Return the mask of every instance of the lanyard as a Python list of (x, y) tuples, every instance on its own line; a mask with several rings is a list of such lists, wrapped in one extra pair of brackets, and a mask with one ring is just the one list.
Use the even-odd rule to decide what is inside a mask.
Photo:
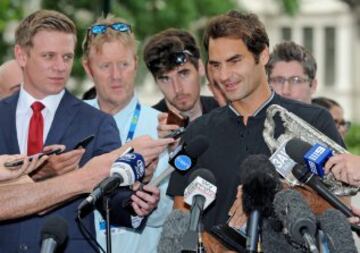
[(134, 136), (135, 130), (139, 119), (141, 108), (141, 106), (139, 102), (137, 102), (136, 107), (133, 113), (131, 120), (130, 128), (129, 129), (126, 140), (126, 143), (132, 140)]

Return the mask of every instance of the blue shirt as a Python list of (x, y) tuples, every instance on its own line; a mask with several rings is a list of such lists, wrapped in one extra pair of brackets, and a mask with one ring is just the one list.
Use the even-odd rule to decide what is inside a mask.
[[(162, 230), (162, 226), (166, 218), (172, 209), (173, 201), (166, 193), (168, 184), (168, 180), (164, 180), (159, 187), (160, 191), (160, 200), (157, 209), (149, 216), (145, 227), (141, 233), (135, 232), (130, 229), (121, 227), (112, 227), (112, 248), (113, 252), (125, 252), (129, 253), (148, 252), (157, 252), (157, 246), (160, 236)], [(139, 119), (135, 131), (134, 138), (143, 135), (148, 135), (155, 139), (158, 139), (157, 130), (158, 121), (157, 117), (159, 112), (148, 106), (141, 105), (141, 109)], [(126, 141), (127, 135), (130, 127), (131, 121), (138, 99), (134, 96), (127, 106), (113, 116), (119, 130), (122, 143)], [(96, 210), (95, 217), (95, 224), (97, 239), (104, 249), (106, 248), (106, 240), (104, 223), (100, 214)], [(160, 155), (158, 165), (154, 173), (154, 177), (156, 177), (162, 173), (168, 166), (168, 152), (164, 152)], [(96, 99), (85, 101), (98, 109), (100, 108)]]

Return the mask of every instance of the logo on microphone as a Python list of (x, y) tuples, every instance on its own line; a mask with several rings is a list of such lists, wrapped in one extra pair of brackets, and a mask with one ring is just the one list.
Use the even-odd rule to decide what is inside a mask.
[(189, 156), (183, 155), (179, 155), (179, 156), (175, 158), (174, 164), (176, 168), (177, 169), (181, 171), (185, 171), (189, 169), (191, 167), (192, 163), (191, 158)]

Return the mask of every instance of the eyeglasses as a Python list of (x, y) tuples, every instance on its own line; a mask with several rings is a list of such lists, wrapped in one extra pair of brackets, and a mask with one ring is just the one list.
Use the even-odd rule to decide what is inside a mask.
[(189, 58), (190, 57), (194, 57), (192, 53), (188, 50), (185, 50), (181, 51), (175, 52), (168, 54), (166, 58), (158, 58), (151, 61), (147, 64), (148, 67), (150, 71), (154, 73), (158, 71), (159, 69), (164, 68), (171, 69), (172, 67), (179, 66), (183, 65), (188, 62)]
[(280, 76), (276, 76), (278, 77), (273, 77), (269, 78), (269, 80), (270, 84), (275, 85), (283, 85), (287, 82), (292, 86), (296, 86), (309, 82), (310, 80), (309, 78), (305, 78), (297, 76), (292, 76), (288, 78), (287, 78)]
[(131, 33), (132, 31), (131, 25), (125, 23), (117, 22), (118, 23), (108, 24), (96, 24), (92, 26), (88, 29), (88, 33), (92, 33), (90, 34), (97, 36), (95, 35), (101, 34), (106, 32), (108, 28), (110, 28), (116, 31), (121, 32), (127, 32)]
[(349, 130), (351, 126), (351, 122), (350, 121), (340, 120), (334, 119), (337, 128), (343, 127), (347, 130)]

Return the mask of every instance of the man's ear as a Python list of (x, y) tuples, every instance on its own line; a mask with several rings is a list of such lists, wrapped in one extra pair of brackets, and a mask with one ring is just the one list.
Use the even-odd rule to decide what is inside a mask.
[(316, 91), (317, 87), (318, 84), (317, 79), (313, 79), (310, 84), (311, 94), (312, 95), (314, 95)]
[(24, 48), (17, 44), (16, 44), (14, 48), (14, 52), (15, 58), (21, 68), (23, 68), (26, 64), (27, 60), (29, 56), (27, 51), (28, 50)]
[(269, 59), (269, 48), (267, 47), (265, 47), (261, 53), (259, 58), (259, 62), (264, 66), (268, 63)]
[(89, 79), (91, 79), (93, 82), (93, 76), (89, 61), (88, 59), (82, 59), (82, 65)]

